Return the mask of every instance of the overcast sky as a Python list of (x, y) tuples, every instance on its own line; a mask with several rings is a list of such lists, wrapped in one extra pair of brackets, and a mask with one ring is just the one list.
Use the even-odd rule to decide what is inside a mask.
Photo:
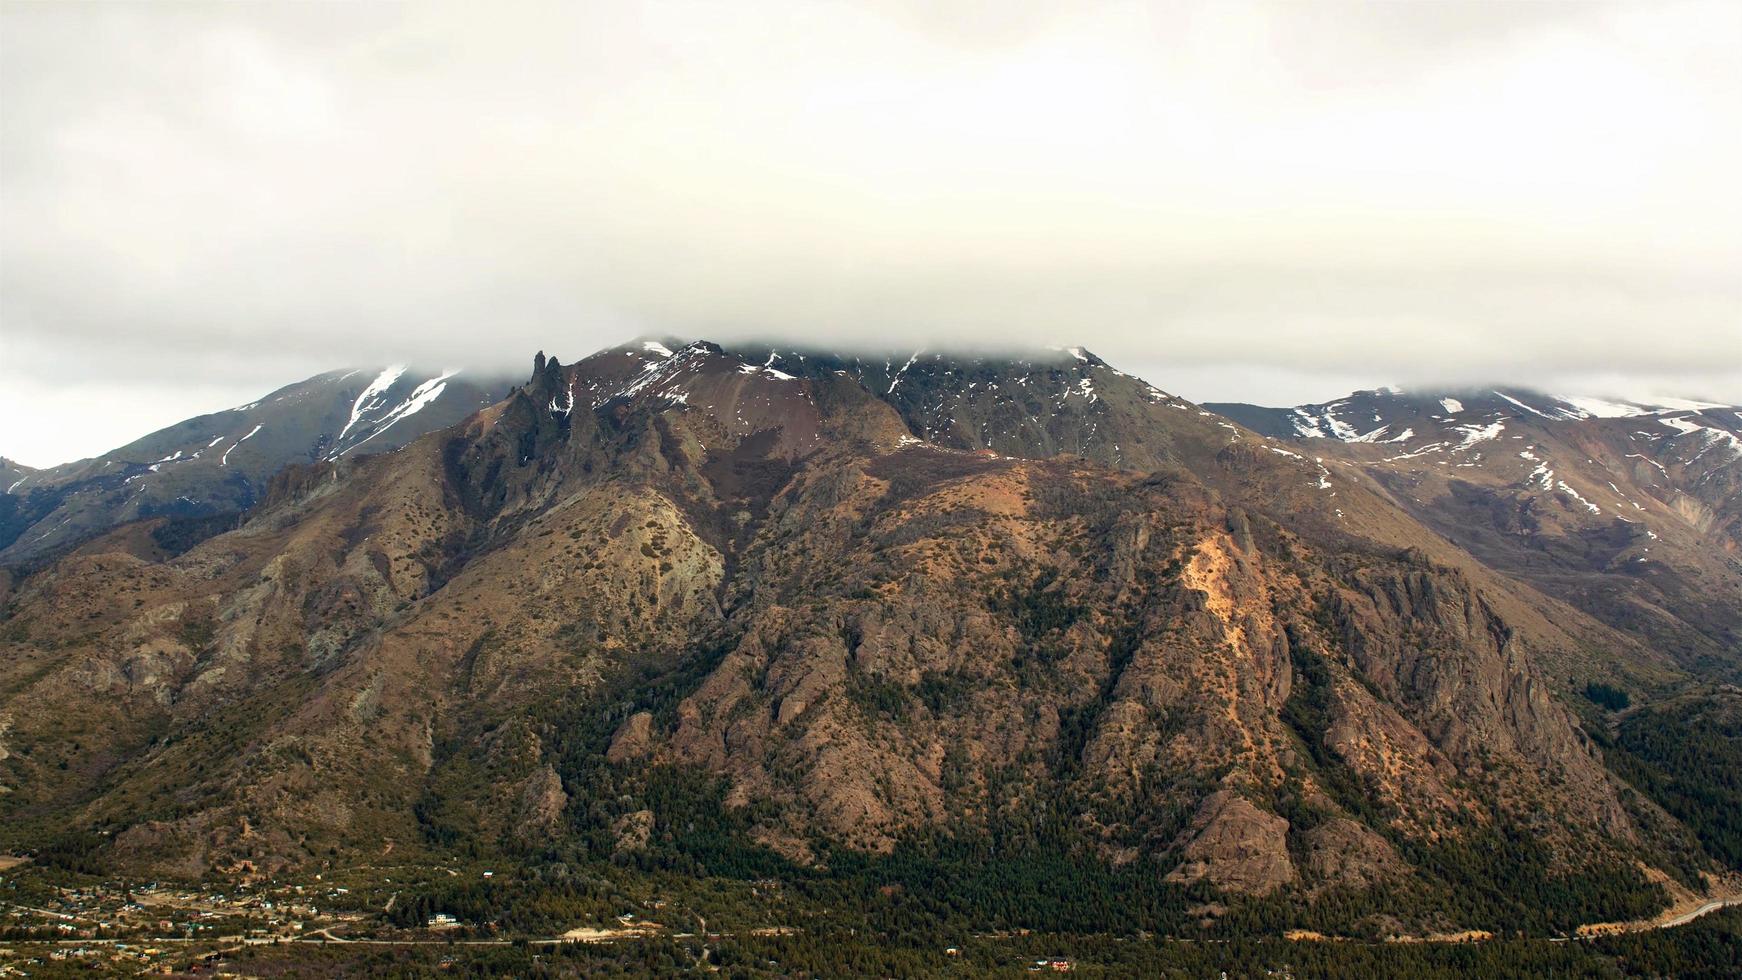
[(2, 3), (0, 22), (0, 452), (38, 466), (92, 454), (189, 415), (232, 405), (322, 369), (388, 361), (523, 370), (538, 347), (569, 359), (640, 333), (781, 337), (812, 344), (1077, 343), (1192, 399), (1296, 403), (1384, 383), (1504, 381), (1742, 400), (1742, 3), (1058, 3), (1026, 2), (417, 4)]

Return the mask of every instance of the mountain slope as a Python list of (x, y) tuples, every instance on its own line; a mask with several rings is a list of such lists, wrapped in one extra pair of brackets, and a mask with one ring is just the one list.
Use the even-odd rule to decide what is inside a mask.
[[(1489, 567), (1422, 526), (1357, 462), (1312, 459), (1118, 373), (1085, 352), (1006, 359), (913, 358), (881, 367), (840, 357), (645, 341), (566, 365), (539, 355), (531, 379), (500, 402), (390, 454), (323, 459), (280, 472), (245, 524), (172, 555), (140, 546), (135, 527), (119, 527), (15, 583), (0, 628), (0, 845), (91, 855), (104, 866), (191, 877), (360, 861), (387, 848), (409, 863), (465, 852), (561, 862), (631, 862), (741, 876), (845, 874), (869, 861), (934, 861), (950, 842), (1092, 867), (1157, 897), (1132, 928), (1175, 930), (1222, 913), (1187, 906), (1281, 896), (1326, 929), (1562, 928), (1647, 910), (1662, 897), (1635, 862), (1692, 877), (1712, 867), (1677, 820), (1623, 784), (1563, 697), (1578, 665), (1631, 663), (1644, 676), (1675, 675), (1625, 634)], [(1030, 399), (1053, 414), (1024, 426), (999, 425)]]
[(1737, 408), (1690, 402), (1673, 408), (1590, 398), (1558, 398), (1520, 390), (1414, 393), (1365, 391), (1331, 404), (1290, 409), (1219, 406), (1231, 416), (1357, 466), (1401, 508), (1498, 571), (1527, 580), (1706, 674), (1733, 682), (1742, 676), (1742, 416)]
[(98, 457), (18, 475), (0, 485), (0, 561), (15, 562), (60, 549), (110, 527), (141, 518), (196, 518), (240, 512), (256, 502), (270, 477), (288, 463), (398, 449), (424, 433), (445, 428), (500, 397), (507, 384), (469, 378), (452, 371), (431, 374), (396, 367), (328, 373), (279, 389), (248, 405), (183, 421)]
[(26, 478), (37, 472), (34, 468), (23, 465), (12, 460), (0, 456), (0, 482), (0, 488), (4, 488), (8, 492)]

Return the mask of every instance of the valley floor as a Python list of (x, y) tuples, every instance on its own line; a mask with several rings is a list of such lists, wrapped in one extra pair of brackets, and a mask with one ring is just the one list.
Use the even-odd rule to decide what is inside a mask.
[(0, 976), (138, 975), (283, 977), (418, 976), (634, 977), (694, 973), (732, 977), (904, 976), (1010, 977), (1059, 971), (1088, 976), (1271, 977), (1504, 977), (1508, 976), (1733, 978), (1742, 967), (1742, 914), (1728, 910), (1681, 927), (1574, 942), (1511, 940), (1477, 943), (1305, 943), (1271, 940), (1211, 942), (1155, 941), (1096, 936), (1033, 935), (996, 940), (972, 939), (951, 951), (848, 936), (817, 938), (786, 936), (678, 940), (674, 937), (592, 942), (535, 943), (497, 940), (337, 942), (318, 939), (166, 942), (122, 948), (122, 944), (0, 943)]
[[(1376, 941), (1335, 938), (1299, 931), (1277, 938), (1201, 940), (1026, 932), (968, 936), (952, 947), (897, 936), (867, 937), (852, 929), (821, 936), (782, 926), (695, 935), (627, 917), (616, 926), (581, 926), (554, 937), (482, 938), (439, 923), (425, 930), (385, 930), (371, 917), (297, 904), (309, 900), (301, 887), (256, 889), (250, 898), (149, 887), (125, 891), (126, 905), (114, 907), (116, 895), (90, 885), (48, 901), (58, 909), (8, 902), (0, 931), (0, 976), (182, 975), (285, 977), (467, 975), (482, 976), (655, 976), (694, 972), (732, 976), (1001, 976), (1060, 971), (1105, 976), (1337, 977), (1510, 975), (1728, 977), (1742, 971), (1742, 893), (1730, 883), (1715, 896), (1681, 900), (1650, 920), (1588, 925), (1571, 938), (1497, 939), (1487, 932)], [(43, 938), (43, 926), (68, 938)]]

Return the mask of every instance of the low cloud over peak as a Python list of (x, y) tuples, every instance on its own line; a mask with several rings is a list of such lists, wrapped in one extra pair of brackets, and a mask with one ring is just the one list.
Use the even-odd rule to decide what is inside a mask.
[(170, 393), (237, 398), (334, 365), (408, 360), (517, 369), (540, 346), (573, 356), (638, 333), (787, 338), (808, 344), (1080, 343), (1189, 397), (1281, 402), (1331, 396), (1346, 382), (1584, 379), (1742, 401), (1742, 95), (1742, 10), (1729, 3), (1548, 4), (1204, 5), (641, 4), (481, 8), (474, 5), (6, 5), (0, 131), (0, 381), (11, 416), (81, 384), (150, 412), (188, 414)]

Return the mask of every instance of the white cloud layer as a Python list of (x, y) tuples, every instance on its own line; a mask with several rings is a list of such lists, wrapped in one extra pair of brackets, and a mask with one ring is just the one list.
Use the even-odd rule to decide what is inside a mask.
[[(932, 3), (810, 3), (787, 4), (4, 4), (0, 20), (0, 451), (40, 463), (95, 451), (179, 418), (339, 364), (405, 360), (515, 368), (540, 346), (569, 358), (640, 332), (867, 345), (1080, 343), (1191, 397), (1281, 402), (1334, 396), (1343, 382), (1518, 381), (1561, 387), (1584, 380), (1742, 400), (1742, 6), (1734, 3)], [(95, 412), (87, 428), (47, 441), (16, 420), (59, 417), (109, 398), (133, 413)]]

